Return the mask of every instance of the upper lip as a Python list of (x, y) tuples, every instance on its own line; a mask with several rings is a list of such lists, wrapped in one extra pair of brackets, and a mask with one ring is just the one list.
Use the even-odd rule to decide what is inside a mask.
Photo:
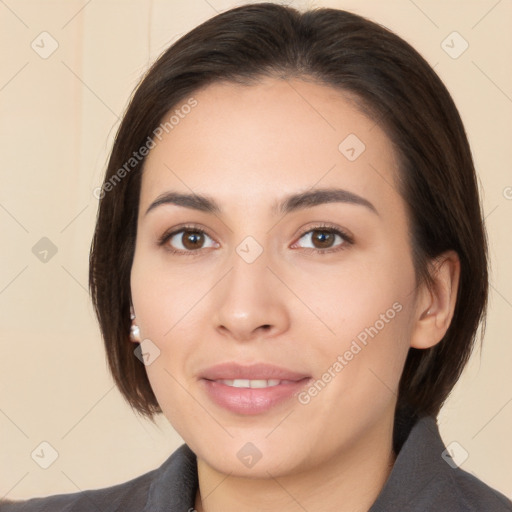
[(309, 375), (270, 364), (264, 363), (260, 363), (245, 365), (234, 362), (225, 362), (208, 368), (201, 372), (201, 378), (209, 380), (232, 380), (237, 379), (260, 380), (267, 380), (272, 379), (297, 381), (309, 377)]

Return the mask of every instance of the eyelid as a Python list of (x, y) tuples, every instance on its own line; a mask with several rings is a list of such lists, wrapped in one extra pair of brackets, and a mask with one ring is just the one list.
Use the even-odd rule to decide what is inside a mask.
[(340, 234), (348, 243), (354, 243), (354, 237), (346, 230), (342, 228), (337, 225), (326, 222), (318, 222), (320, 223), (315, 223), (311, 226), (309, 226), (302, 231), (298, 238), (299, 240), (303, 236), (311, 231), (319, 230), (318, 231), (324, 230), (336, 232)]

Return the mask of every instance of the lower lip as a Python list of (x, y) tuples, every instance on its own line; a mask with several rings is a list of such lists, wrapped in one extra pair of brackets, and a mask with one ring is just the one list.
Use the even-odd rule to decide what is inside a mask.
[(229, 386), (219, 382), (203, 379), (201, 381), (208, 395), (217, 405), (236, 413), (248, 415), (253, 415), (262, 413), (288, 400), (298, 393), (311, 379), (305, 378), (301, 380), (291, 383), (286, 383), (264, 388), (240, 388)]

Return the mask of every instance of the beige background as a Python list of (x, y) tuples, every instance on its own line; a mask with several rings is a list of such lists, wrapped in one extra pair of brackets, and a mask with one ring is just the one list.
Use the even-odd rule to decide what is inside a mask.
[[(1, 159), (0, 219), (2, 238), (0, 277), (1, 344), (0, 380), (0, 496), (15, 499), (102, 487), (125, 481), (160, 465), (182, 441), (162, 417), (156, 427), (138, 418), (123, 401), (107, 372), (101, 339), (87, 292), (88, 253), (98, 204), (91, 191), (100, 184), (112, 138), (133, 87), (150, 62), (175, 39), (209, 17), (236, 4), (229, 0), (146, 1), (84, 0), (34, 1), (8, 0), (0, 1), (0, 34), (2, 57), (0, 69)], [(512, 297), (512, 239), (510, 225), (512, 213), (512, 65), (511, 0), (447, 1), (408, 0), (334, 1), (290, 2), (295, 6), (330, 6), (355, 11), (391, 28), (420, 51), (445, 82), (459, 107), (472, 147), (483, 190), (483, 201), (490, 241), (492, 265), (489, 318), (483, 351), (477, 353), (439, 418), (444, 442), (457, 441), (470, 455), (461, 466), (512, 498), (512, 381), (510, 377)], [(449, 56), (440, 44), (455, 30), (469, 43), (469, 47), (457, 60)], [(30, 456), (46, 440), (59, 454), (49, 469), (42, 469)], [(44, 264), (31, 250), (42, 237), (48, 237), (59, 251)], [(46, 31), (59, 45), (46, 60), (39, 55), (53, 44)]]

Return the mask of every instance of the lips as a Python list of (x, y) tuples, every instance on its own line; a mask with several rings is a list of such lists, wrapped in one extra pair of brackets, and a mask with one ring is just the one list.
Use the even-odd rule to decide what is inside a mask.
[(204, 379), (217, 381), (222, 380), (235, 380), (239, 379), (250, 380), (265, 380), (298, 381), (305, 378), (310, 377), (308, 374), (294, 371), (270, 364), (260, 363), (249, 365), (243, 365), (232, 362), (227, 362), (216, 365), (206, 369), (199, 375)]
[(200, 384), (202, 388), (208, 397), (217, 405), (234, 413), (252, 415), (263, 413), (284, 402), (289, 402), (292, 397), (296, 395), (311, 381), (311, 377), (303, 373), (264, 363), (248, 365), (243, 365), (236, 363), (223, 363), (204, 370), (201, 374)]

